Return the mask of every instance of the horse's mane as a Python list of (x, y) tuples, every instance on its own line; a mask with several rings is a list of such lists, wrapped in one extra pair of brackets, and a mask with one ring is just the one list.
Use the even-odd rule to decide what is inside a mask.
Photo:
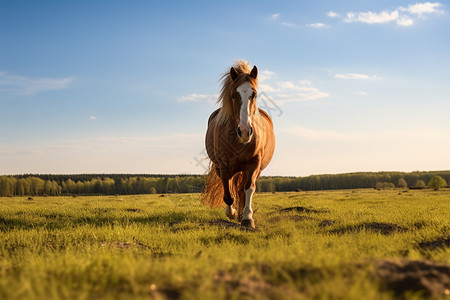
[(222, 85), (221, 92), (217, 101), (217, 103), (221, 104), (221, 108), (219, 113), (218, 118), (219, 123), (224, 123), (229, 118), (233, 116), (233, 110), (232, 101), (231, 97), (234, 90), (242, 84), (247, 81), (248, 81), (256, 91), (257, 88), (258, 80), (250, 76), (251, 70), (248, 62), (243, 60), (237, 60), (234, 66), (231, 66), (237, 71), (238, 75), (235, 80), (232, 79), (230, 73), (230, 69), (222, 75), (221, 80)]

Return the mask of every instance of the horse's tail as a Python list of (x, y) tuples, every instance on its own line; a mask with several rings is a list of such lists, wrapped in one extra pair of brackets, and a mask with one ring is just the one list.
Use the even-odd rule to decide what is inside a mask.
[[(217, 173), (217, 169), (214, 163), (211, 162), (208, 174), (206, 176), (205, 181), (205, 185), (202, 191), (201, 198), (201, 203), (210, 207), (215, 208), (220, 207), (225, 205), (224, 200), (223, 202), (224, 192), (222, 182), (220, 178)], [(241, 171), (232, 177), (230, 187), (230, 194), (234, 200), (235, 198), (234, 205), (237, 210), (239, 214), (241, 214), (245, 204), (245, 194), (244, 190), (245, 180), (244, 175)]]
[(210, 167), (205, 179), (205, 185), (202, 191), (201, 198), (201, 203), (210, 207), (215, 208), (223, 206), (224, 202), (223, 200), (224, 192), (221, 179), (218, 176), (215, 164), (211, 162)]

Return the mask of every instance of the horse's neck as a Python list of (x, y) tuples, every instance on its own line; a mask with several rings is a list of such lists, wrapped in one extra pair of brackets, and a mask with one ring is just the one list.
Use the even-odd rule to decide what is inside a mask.
[(257, 107), (254, 114), (250, 116), (250, 117), (253, 123), (254, 122), (260, 122), (261, 118), (261, 116), (259, 112), (259, 108)]

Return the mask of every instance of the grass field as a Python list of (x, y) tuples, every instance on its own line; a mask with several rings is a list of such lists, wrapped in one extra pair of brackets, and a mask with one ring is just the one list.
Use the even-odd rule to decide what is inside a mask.
[(256, 194), (254, 200), (256, 230), (247, 230), (226, 219), (223, 209), (215, 210), (199, 205), (199, 194), (122, 196), (68, 197), (0, 198), (0, 299), (284, 299), (418, 299), (427, 298), (450, 299), (450, 190), (357, 190), (265, 194)]

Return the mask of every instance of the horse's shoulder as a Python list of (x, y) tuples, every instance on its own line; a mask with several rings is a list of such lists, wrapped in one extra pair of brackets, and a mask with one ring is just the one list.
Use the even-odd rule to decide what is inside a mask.
[(268, 113), (262, 109), (260, 108), (259, 107), (259, 112), (261, 116), (262, 116), (268, 121), (269, 121), (270, 124), (274, 124), (272, 122), (272, 120)]
[(211, 121), (217, 116), (220, 111), (220, 107), (219, 109), (216, 109), (210, 116), (208, 120), (208, 124), (210, 124)]

